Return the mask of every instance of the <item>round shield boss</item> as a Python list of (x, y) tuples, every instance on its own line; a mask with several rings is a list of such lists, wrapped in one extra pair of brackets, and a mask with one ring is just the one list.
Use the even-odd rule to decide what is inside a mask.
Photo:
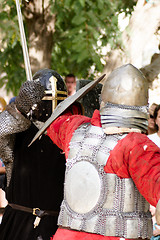
[(65, 183), (66, 181), (65, 188), (66, 200), (70, 208), (74, 211), (78, 213), (83, 214), (87, 213), (93, 209), (96, 205), (97, 204), (100, 197), (101, 189), (101, 180), (97, 170), (95, 166), (89, 162), (85, 161), (80, 161), (82, 162), (77, 162), (69, 171), (66, 177)]

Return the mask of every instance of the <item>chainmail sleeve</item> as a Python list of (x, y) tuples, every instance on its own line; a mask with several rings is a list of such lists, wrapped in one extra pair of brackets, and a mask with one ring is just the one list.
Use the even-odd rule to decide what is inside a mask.
[(14, 151), (15, 135), (16, 133), (21, 132), (26, 130), (30, 127), (31, 123), (30, 120), (26, 119), (22, 114), (17, 111), (14, 102), (6, 107), (6, 110), (1, 113), (0, 116), (0, 157), (3, 161), (5, 165), (6, 170), (7, 182), (7, 186), (8, 186), (10, 181), (12, 170), (13, 163), (14, 157)]

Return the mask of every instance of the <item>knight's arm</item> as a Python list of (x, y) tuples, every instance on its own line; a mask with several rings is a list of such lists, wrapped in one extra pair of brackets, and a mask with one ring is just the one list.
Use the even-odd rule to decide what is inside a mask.
[(73, 135), (74, 131), (82, 124), (86, 122), (90, 122), (91, 120), (91, 119), (85, 116), (79, 115), (71, 115), (67, 113), (67, 115), (63, 115), (57, 118), (47, 129), (47, 134), (56, 145), (65, 152), (66, 159), (68, 156), (69, 148), (69, 144)]
[(45, 94), (44, 87), (39, 83), (41, 82), (33, 81), (25, 81), (27, 82), (23, 83), (21, 87), (18, 95), (16, 98), (15, 103), (13, 103), (7, 106), (6, 110), (1, 113), (0, 116), (0, 122), (1, 126), (0, 131), (0, 158), (2, 158), (6, 168), (7, 180), (7, 184), (9, 183), (11, 174), (14, 156), (14, 151), (13, 153), (15, 139), (15, 135), (16, 133), (24, 131), (30, 127), (31, 123), (31, 122), (28, 118), (31, 114), (33, 111), (33, 107), (36, 108), (35, 106), (37, 106), (41, 101)]
[(124, 139), (120, 140), (113, 150), (111, 151), (110, 156), (104, 169), (106, 172), (110, 172), (116, 173), (119, 177), (126, 178), (132, 178), (139, 191), (142, 195), (151, 205), (156, 206), (160, 198), (160, 150), (146, 135), (138, 133), (129, 133)]
[(1, 149), (0, 153), (0, 157), (3, 161), (5, 165), (7, 177), (7, 184), (9, 183), (11, 174), (14, 156), (13, 150), (14, 146), (15, 138), (15, 134), (19, 132), (26, 131), (24, 130), (28, 129), (31, 124), (30, 120), (29, 120), (22, 115), (21, 113), (16, 110), (16, 107), (14, 103), (12, 103), (6, 107), (6, 110), (1, 113), (0, 116), (0, 149)]

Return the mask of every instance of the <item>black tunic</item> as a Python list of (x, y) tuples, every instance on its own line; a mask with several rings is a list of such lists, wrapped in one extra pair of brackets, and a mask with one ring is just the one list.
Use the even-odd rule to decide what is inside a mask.
[[(65, 166), (65, 159), (64, 155), (58, 147), (54, 145), (48, 136), (43, 135), (42, 137), (29, 147), (27, 147), (38, 130), (33, 124), (27, 131), (25, 131), (17, 134), (14, 151), (14, 162), (10, 184), (6, 190), (6, 194), (8, 202), (31, 208), (38, 208), (45, 210), (59, 211), (60, 205), (63, 198), (63, 189)], [(35, 240), (33, 239), (42, 240), (49, 240), (55, 232), (57, 228), (57, 217), (51, 216), (43, 216), (38, 227), (34, 228), (33, 224), (36, 217), (30, 213), (25, 212), (13, 209), (9, 206), (7, 206), (4, 214), (0, 228), (0, 240)]]

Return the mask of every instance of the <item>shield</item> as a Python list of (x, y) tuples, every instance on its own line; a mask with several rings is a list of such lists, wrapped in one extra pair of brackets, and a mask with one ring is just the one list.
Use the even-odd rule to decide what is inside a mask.
[(65, 99), (64, 101), (57, 105), (57, 106), (49, 119), (45, 122), (43, 126), (37, 133), (29, 145), (30, 146), (35, 140), (41, 136), (53, 121), (57, 118), (70, 106), (74, 103), (74, 102), (79, 100), (93, 88), (105, 77), (105, 74), (104, 74), (96, 80), (90, 82), (85, 86), (81, 88), (73, 95)]

